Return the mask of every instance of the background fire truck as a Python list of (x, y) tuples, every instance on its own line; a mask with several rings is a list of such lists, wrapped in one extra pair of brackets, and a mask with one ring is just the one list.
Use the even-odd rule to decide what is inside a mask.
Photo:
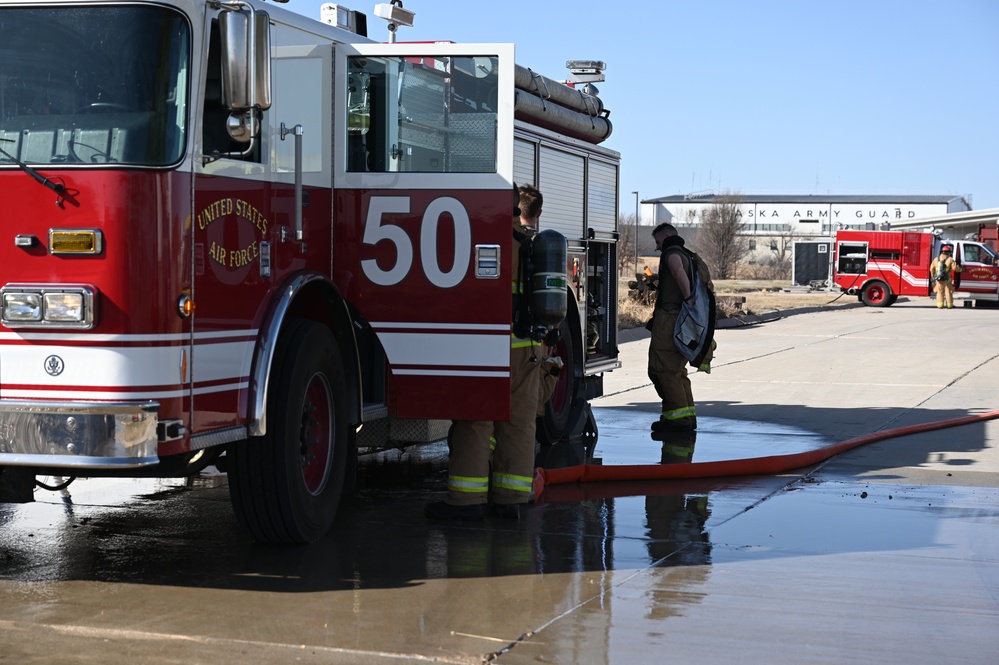
[(366, 16), (342, 7), (329, 7), (330, 25), (254, 1), (191, 0), (104, 2), (29, 0), (0, 6), (0, 186), (9, 241), (0, 251), (0, 477), (7, 499), (30, 500), (35, 475), (184, 477), (214, 463), (227, 469), (235, 514), (255, 539), (277, 542), (308, 542), (329, 531), (343, 490), (352, 486), (357, 449), (441, 439), (451, 419), (506, 419), (509, 414), (511, 182), (534, 182), (546, 196), (542, 225), (566, 235), (569, 308), (557, 350), (567, 366), (539, 427), (539, 442), (549, 445), (574, 435), (596, 436), (586, 400), (602, 394), (602, 373), (617, 367), (616, 256), (619, 154), (600, 146), (612, 129), (600, 99), (514, 65), (512, 44), (377, 44), (366, 38)]
[(999, 255), (999, 227), (995, 224), (988, 225), (984, 224), (979, 224), (978, 231), (970, 238), (986, 245)]
[(931, 261), (939, 255), (942, 244), (950, 244), (954, 247), (953, 259), (965, 269), (953, 276), (957, 292), (967, 293), (969, 298), (978, 304), (999, 302), (999, 255), (990, 247), (980, 242), (968, 240), (945, 240), (935, 233), (899, 231), (865, 231), (841, 230), (836, 234), (833, 282), (844, 291), (855, 295), (867, 306), (883, 307), (892, 305), (900, 295), (931, 296), (933, 286), (929, 272)]

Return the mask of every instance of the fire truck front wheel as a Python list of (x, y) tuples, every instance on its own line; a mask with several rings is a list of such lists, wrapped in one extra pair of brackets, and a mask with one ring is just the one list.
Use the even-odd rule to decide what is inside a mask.
[(316, 540), (326, 534), (332, 526), (342, 493), (350, 438), (346, 412), (344, 371), (336, 340), (326, 326), (310, 321), (290, 321), (282, 333), (274, 360), (268, 402), (266, 435), (233, 445), (228, 452), (230, 494), (236, 515), (242, 525), (259, 542), (304, 543)]
[(881, 281), (872, 281), (864, 286), (861, 297), (862, 302), (867, 306), (872, 307), (885, 307), (891, 305), (895, 300), (889, 286), (885, 283)]

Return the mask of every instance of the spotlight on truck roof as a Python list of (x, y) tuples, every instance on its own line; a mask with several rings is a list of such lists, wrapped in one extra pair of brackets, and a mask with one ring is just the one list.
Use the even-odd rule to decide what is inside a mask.
[(398, 0), (388, 3), (382, 3), (376, 4), (374, 9), (375, 15), (399, 26), (407, 27), (411, 27), (414, 23), (415, 12), (403, 9), (402, 2)]
[(331, 3), (324, 3), (320, 8), (320, 20), (324, 23), (364, 36), (367, 36), (366, 16), (362, 13), (339, 4)]
[(396, 43), (396, 32), (399, 27), (409, 27), (413, 26), (415, 12), (403, 9), (402, 0), (391, 0), (391, 3), (379, 3), (374, 6), (375, 15), (388, 21), (389, 39), (389, 43)]

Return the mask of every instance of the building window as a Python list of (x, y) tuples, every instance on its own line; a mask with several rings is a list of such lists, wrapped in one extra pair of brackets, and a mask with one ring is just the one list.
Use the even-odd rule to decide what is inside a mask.
[(770, 249), (773, 251), (778, 251), (778, 245), (776, 240), (771, 240), (770, 243)]
[(756, 249), (756, 240), (754, 239), (750, 239), (749, 242), (749, 251), (755, 251)]

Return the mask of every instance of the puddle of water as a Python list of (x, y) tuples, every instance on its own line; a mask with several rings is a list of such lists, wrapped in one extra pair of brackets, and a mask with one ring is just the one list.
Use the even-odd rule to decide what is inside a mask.
[(600, 432), (594, 454), (605, 465), (658, 464), (664, 463), (707, 462), (801, 453), (821, 448), (836, 443), (826, 437), (797, 427), (752, 421), (702, 417), (698, 418), (698, 429), (691, 433), (654, 434), (651, 430), (652, 417), (648, 412), (616, 408), (593, 408)]
[[(674, 551), (683, 551), (694, 559), (676, 558), (681, 563), (710, 562), (710, 542), (704, 537), (712, 523), (729, 518), (787, 481), (772, 478), (756, 479), (578, 484), (552, 487), (542, 503), (530, 510), (533, 517), (514, 526), (520, 530), (537, 521), (556, 543), (590, 539), (602, 543), (617, 541), (614, 556), (607, 551), (583, 568), (648, 565)], [(194, 479), (81, 479), (62, 492), (37, 491), (35, 506), (0, 506), (0, 519), (9, 535), (0, 537), (0, 551), (21, 551), (14, 543), (28, 533), (34, 542), (28, 549), (52, 549), (51, 564), (58, 569), (66, 563), (57, 553), (70, 542), (85, 549), (130, 543), (125, 550), (166, 537), (209, 543), (222, 539), (245, 544), (230, 512), (223, 476)], [(673, 436), (662, 442), (651, 437), (649, 413), (634, 410), (595, 408), (600, 435), (594, 452), (602, 465), (698, 462), (793, 453), (817, 448), (832, 442), (806, 430), (757, 422), (702, 417), (696, 436)], [(338, 539), (348, 533), (364, 542), (359, 533), (375, 522), (423, 528), (422, 505), (442, 495), (446, 487), (448, 454), (446, 441), (360, 456), (357, 493), (345, 501), (338, 524)], [(149, 559), (169, 559), (177, 554), (168, 548)], [(127, 571), (131, 569), (115, 559), (114, 568)], [(582, 463), (582, 455), (575, 461), (566, 457), (563, 462)], [(205, 513), (207, 497), (213, 508)], [(208, 493), (190, 490), (216, 488)]]

